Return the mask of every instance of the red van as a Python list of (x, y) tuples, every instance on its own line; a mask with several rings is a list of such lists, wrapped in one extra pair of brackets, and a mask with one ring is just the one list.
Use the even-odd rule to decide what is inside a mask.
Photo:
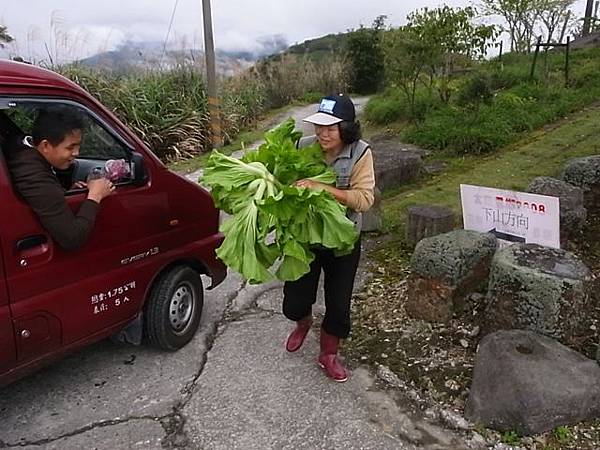
[[(199, 324), (203, 305), (203, 288), (200, 273), (211, 277), (211, 289), (226, 277), (226, 268), (214, 253), (224, 237), (218, 232), (219, 213), (209, 192), (168, 170), (142, 141), (87, 92), (58, 74), (23, 63), (0, 60), (0, 387), (65, 354), (134, 326), (143, 329), (145, 341), (166, 350), (176, 350), (191, 340)], [(86, 127), (79, 157), (68, 171), (57, 171), (58, 178), (70, 182), (85, 181), (90, 173), (103, 168), (108, 160), (125, 160), (131, 174), (118, 182), (115, 193), (103, 201), (90, 239), (81, 250), (63, 251), (41, 226), (33, 212), (14, 190), (3, 154), (10, 140), (28, 135), (37, 110), (51, 104), (63, 104), (78, 108), (85, 115)], [(87, 193), (80, 189), (66, 192), (68, 205), (76, 211)]]

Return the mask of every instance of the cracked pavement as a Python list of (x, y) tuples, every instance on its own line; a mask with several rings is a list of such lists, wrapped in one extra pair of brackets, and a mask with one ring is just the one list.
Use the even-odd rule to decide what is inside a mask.
[[(378, 388), (369, 368), (353, 366), (352, 376), (347, 383), (338, 384), (326, 378), (316, 364), (318, 350), (317, 333), (311, 331), (303, 348), (295, 354), (287, 354), (282, 345), (292, 325), (281, 314), (281, 283), (273, 283), (257, 286), (246, 286), (237, 274), (230, 274), (222, 285), (206, 293), (202, 324), (193, 341), (178, 352), (165, 353), (142, 346), (119, 345), (108, 341), (97, 343), (30, 376), (0, 390), (0, 448), (51, 449), (152, 449), (171, 448), (194, 449), (362, 449), (465, 448), (459, 437), (415, 415), (389, 392)], [(315, 307), (315, 316), (323, 313), (323, 301), (321, 297)]]

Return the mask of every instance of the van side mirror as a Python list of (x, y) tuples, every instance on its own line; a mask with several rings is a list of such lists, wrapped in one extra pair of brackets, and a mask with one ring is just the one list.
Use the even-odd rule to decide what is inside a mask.
[(132, 152), (131, 157), (132, 184), (136, 186), (140, 186), (145, 184), (148, 178), (148, 175), (145, 166), (143, 157), (140, 153), (136, 152)]

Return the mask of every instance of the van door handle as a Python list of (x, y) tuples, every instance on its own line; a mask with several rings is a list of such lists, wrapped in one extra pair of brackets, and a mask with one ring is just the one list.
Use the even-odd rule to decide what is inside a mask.
[(37, 247), (47, 243), (47, 237), (43, 235), (33, 235), (24, 238), (17, 241), (16, 246), (18, 251), (22, 251)]

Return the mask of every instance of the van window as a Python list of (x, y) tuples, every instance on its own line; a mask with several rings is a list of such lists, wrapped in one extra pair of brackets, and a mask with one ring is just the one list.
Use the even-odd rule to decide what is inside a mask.
[[(94, 117), (89, 114), (87, 110), (69, 103), (67, 106), (79, 109), (84, 118), (85, 126), (82, 145), (80, 151), (80, 158), (103, 160), (116, 159), (130, 159), (128, 148), (110, 132)], [(50, 104), (55, 105), (60, 103), (55, 102), (31, 101), (30, 100), (24, 101), (15, 100), (9, 103), (9, 107), (4, 112), (12, 122), (18, 126), (24, 135), (30, 135), (33, 123), (36, 115), (39, 110)]]
[[(131, 166), (131, 152), (128, 146), (121, 141), (113, 132), (87, 110), (73, 103), (66, 103), (62, 105), (78, 109), (84, 119), (83, 138), (79, 156), (72, 167), (64, 171), (54, 170), (62, 184), (68, 191), (77, 181), (86, 181), (89, 174), (100, 171), (106, 167), (107, 160), (124, 160), (126, 165)], [(50, 105), (54, 106), (62, 102), (25, 99), (11, 99), (2, 102), (3, 108), (0, 112), (15, 125), (14, 129), (18, 130), (15, 142), (31, 134), (34, 121), (36, 116), (40, 110)], [(115, 180), (120, 184), (126, 184), (132, 181), (129, 174), (125, 174), (122, 178)]]

